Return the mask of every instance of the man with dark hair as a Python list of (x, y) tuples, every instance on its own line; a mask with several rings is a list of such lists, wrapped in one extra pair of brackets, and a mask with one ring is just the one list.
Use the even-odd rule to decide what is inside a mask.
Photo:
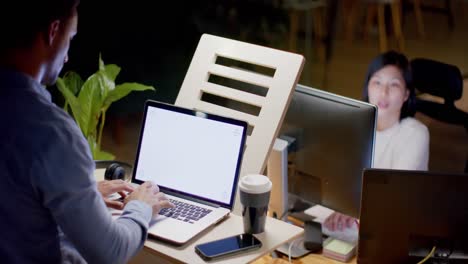
[[(114, 182), (98, 185), (93, 178), (94, 164), (87, 141), (71, 117), (53, 103), (49, 93), (42, 85), (53, 84), (66, 61), (71, 40), (77, 32), (77, 10), (78, 0), (15, 0), (0, 4), (0, 31), (3, 37), (0, 43), (0, 118), (3, 124), (0, 130), (0, 224), (2, 231), (0, 238), (0, 261), (6, 263), (125, 263), (143, 246), (151, 218), (162, 208), (173, 206), (154, 183), (147, 182), (135, 189), (125, 182)], [(122, 215), (114, 221), (105, 205), (103, 195), (124, 190), (129, 192)]]

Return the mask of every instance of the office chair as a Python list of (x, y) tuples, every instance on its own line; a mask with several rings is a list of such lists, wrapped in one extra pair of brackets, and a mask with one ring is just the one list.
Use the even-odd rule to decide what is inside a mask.
[[(419, 96), (416, 100), (416, 111), (443, 122), (464, 126), (468, 133), (468, 113), (462, 111), (455, 106), (454, 102), (462, 97), (463, 91), (463, 77), (458, 67), (429, 59), (417, 58), (410, 62), (413, 74), (413, 83), (418, 91), (424, 93), (443, 98), (444, 102), (440, 103), (423, 99)], [(468, 172), (468, 159), (465, 165), (465, 172)]]

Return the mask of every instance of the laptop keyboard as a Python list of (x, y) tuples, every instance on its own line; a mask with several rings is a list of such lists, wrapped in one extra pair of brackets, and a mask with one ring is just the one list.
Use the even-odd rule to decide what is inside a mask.
[(173, 208), (164, 208), (160, 210), (159, 214), (164, 216), (173, 218), (184, 222), (193, 223), (197, 221), (205, 216), (213, 210), (203, 208), (195, 205), (186, 203), (178, 200), (168, 199), (176, 206)]

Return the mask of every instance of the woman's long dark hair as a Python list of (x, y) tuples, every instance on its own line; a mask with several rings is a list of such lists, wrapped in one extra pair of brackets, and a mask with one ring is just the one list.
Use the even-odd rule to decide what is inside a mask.
[(414, 116), (415, 112), (415, 90), (412, 84), (412, 75), (409, 62), (407, 58), (404, 54), (399, 53), (395, 51), (389, 51), (384, 53), (383, 53), (373, 59), (369, 66), (366, 76), (363, 92), (363, 101), (369, 102), (368, 92), (368, 88), (369, 82), (372, 76), (378, 71), (386, 66), (392, 65), (398, 68), (401, 72), (403, 76), (405, 83), (406, 88), (409, 92), (408, 99), (404, 103), (401, 110), (400, 116), (400, 120), (406, 117)]

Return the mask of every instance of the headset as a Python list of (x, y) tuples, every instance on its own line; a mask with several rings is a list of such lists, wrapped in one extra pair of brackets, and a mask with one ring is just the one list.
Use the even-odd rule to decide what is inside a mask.
[(95, 160), (96, 168), (106, 168), (104, 175), (104, 179), (107, 180), (127, 180), (127, 175), (131, 175), (132, 170), (132, 166), (126, 162), (109, 160)]

